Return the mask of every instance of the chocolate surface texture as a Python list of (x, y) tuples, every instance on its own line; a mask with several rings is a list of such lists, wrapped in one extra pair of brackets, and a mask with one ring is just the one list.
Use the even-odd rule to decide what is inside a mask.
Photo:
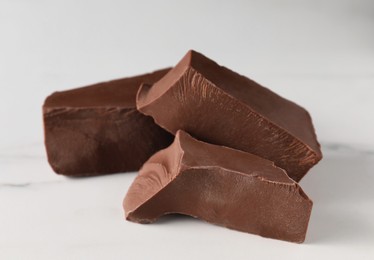
[(43, 112), (45, 136), (45, 143), (49, 162), (55, 172), (66, 175), (77, 176), (95, 175), (138, 170), (145, 161), (155, 152), (171, 144), (173, 136), (155, 124), (152, 118), (137, 112), (135, 102), (136, 94), (141, 83), (152, 83), (164, 76), (169, 69), (163, 69), (152, 73), (129, 78), (120, 79), (71, 90), (54, 93), (47, 98), (43, 106)]
[(127, 219), (138, 223), (152, 223), (162, 216), (171, 213), (180, 213), (204, 220), (211, 223), (237, 230), (260, 235), (266, 237), (300, 243), (304, 241), (312, 207), (312, 202), (296, 182), (289, 178), (284, 170), (276, 166), (270, 161), (248, 153), (222, 146), (214, 145), (199, 141), (182, 131), (178, 131), (172, 145), (152, 156), (144, 165), (129, 190), (124, 200), (124, 207)]
[(320, 146), (316, 138), (310, 115), (305, 109), (281, 97), (251, 80), (219, 65), (201, 54), (190, 50), (181, 61), (161, 79), (152, 86), (144, 83), (137, 94), (137, 107), (141, 112), (154, 118), (155, 122), (173, 134), (179, 129), (184, 130), (199, 139), (207, 142), (230, 147), (252, 153), (275, 162), (276, 165), (286, 170), (290, 177), (296, 181), (300, 180), (312, 166), (316, 164), (322, 157)]

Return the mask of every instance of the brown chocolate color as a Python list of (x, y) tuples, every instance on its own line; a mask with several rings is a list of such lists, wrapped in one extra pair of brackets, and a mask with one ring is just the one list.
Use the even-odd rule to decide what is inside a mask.
[(284, 170), (276, 166), (270, 161), (249, 153), (222, 146), (214, 145), (199, 141), (182, 131), (178, 131), (172, 145), (152, 156), (144, 165), (129, 190), (124, 200), (124, 209), (128, 220), (141, 223), (151, 223), (164, 215), (174, 213), (184, 214), (233, 229), (271, 238), (300, 243), (304, 242), (312, 207), (312, 202), (296, 182), (289, 178)]
[(153, 83), (162, 77), (170, 69), (163, 69), (152, 73), (129, 78), (125, 78), (61, 92), (56, 92), (46, 98), (43, 109), (45, 136), (45, 143), (49, 162), (55, 172), (60, 174), (72, 176), (83, 176), (105, 174), (138, 170), (145, 161), (155, 152), (172, 144), (173, 136), (155, 124), (152, 118), (139, 113), (136, 109), (135, 99), (139, 86), (144, 82)]
[(161, 79), (152, 86), (145, 84), (140, 88), (137, 97), (137, 107), (139, 111), (154, 118), (155, 122), (173, 134), (179, 129), (184, 130), (201, 140), (216, 144), (223, 145), (255, 154), (275, 162), (279, 166), (287, 171), (291, 178), (298, 181), (306, 174), (308, 170), (323, 157), (315, 134), (310, 115), (305, 109), (281, 97), (251, 80), (219, 65), (201, 54), (190, 50), (179, 63)]

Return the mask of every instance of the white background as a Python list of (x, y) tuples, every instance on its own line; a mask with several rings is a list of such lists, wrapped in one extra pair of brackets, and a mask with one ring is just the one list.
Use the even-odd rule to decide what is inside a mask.
[[(319, 258), (374, 259), (374, 193), (373, 189), (374, 143), (374, 1), (328, 1), (195, 1), (94, 1), (0, 0), (0, 259), (115, 259), (202, 258), (222, 259), (267, 258), (314, 259)], [(51, 92), (145, 72), (176, 64), (188, 49), (195, 49), (224, 65), (259, 82), (285, 97), (297, 102), (311, 112), (325, 155), (324, 160), (307, 175), (300, 184), (315, 202), (306, 242), (300, 245), (266, 239), (214, 226), (189, 218), (167, 218), (158, 224), (145, 226), (124, 222), (120, 203), (136, 173), (132, 173), (76, 180), (54, 175), (46, 160), (44, 151), (41, 107), (45, 98)]]

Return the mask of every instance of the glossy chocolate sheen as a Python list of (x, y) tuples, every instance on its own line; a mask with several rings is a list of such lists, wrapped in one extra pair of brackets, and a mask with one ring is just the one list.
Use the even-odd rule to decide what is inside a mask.
[(49, 162), (56, 173), (72, 176), (83, 176), (105, 174), (138, 170), (145, 161), (155, 152), (171, 144), (173, 136), (155, 124), (152, 118), (137, 112), (135, 104), (135, 99), (139, 86), (144, 82), (153, 83), (166, 74), (170, 69), (163, 69), (152, 73), (129, 78), (120, 79), (71, 90), (54, 93), (47, 98), (43, 106), (45, 137), (45, 143)]
[(322, 158), (320, 147), (315, 134), (310, 115), (305, 109), (281, 97), (251, 80), (219, 65), (201, 54), (190, 50), (179, 63), (161, 79), (152, 86), (145, 84), (140, 88), (137, 97), (137, 107), (139, 111), (154, 118), (155, 122), (173, 134), (179, 129), (185, 130), (201, 140), (216, 144), (223, 145), (255, 154), (275, 162), (279, 166), (287, 171), (291, 178), (298, 181), (306, 174), (308, 170)]
[(178, 131), (172, 145), (152, 156), (144, 165), (129, 190), (124, 200), (124, 209), (128, 220), (141, 223), (152, 223), (162, 216), (171, 213), (180, 213), (204, 220), (208, 222), (241, 231), (260, 235), (266, 237), (300, 243), (304, 241), (312, 208), (312, 202), (296, 182), (289, 178), (284, 170), (276, 166), (272, 162), (249, 153), (199, 141), (182, 131)]

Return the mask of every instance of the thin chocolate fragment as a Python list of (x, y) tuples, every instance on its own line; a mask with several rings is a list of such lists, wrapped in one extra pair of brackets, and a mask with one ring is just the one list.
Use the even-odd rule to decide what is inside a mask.
[(230, 147), (255, 154), (275, 162), (276, 165), (286, 170), (291, 178), (298, 182), (306, 174), (308, 170), (322, 158), (320, 147), (316, 137), (310, 116), (305, 109), (281, 97), (251, 80), (219, 65), (201, 54), (190, 50), (179, 63), (161, 79), (152, 86), (145, 84), (140, 88), (137, 97), (137, 107), (139, 111), (154, 118), (155, 122), (173, 134), (179, 129), (184, 130), (201, 140), (212, 143)]
[(270, 161), (248, 153), (222, 146), (214, 145), (199, 141), (182, 131), (178, 131), (172, 145), (152, 156), (144, 165), (129, 190), (124, 200), (124, 207), (127, 220), (142, 223), (152, 223), (165, 214), (178, 213), (188, 215), (215, 224), (266, 237), (300, 243), (304, 241), (313, 203), (302, 190), (298, 184), (288, 177), (284, 170), (276, 166)]
[(145, 161), (155, 152), (171, 144), (173, 136), (155, 124), (152, 118), (139, 113), (136, 109), (135, 100), (136, 94), (141, 83), (146, 82), (152, 83), (161, 78), (170, 69), (164, 69), (152, 73), (134, 77), (115, 80), (61, 92), (56, 92), (46, 98), (43, 109), (45, 136), (45, 143), (49, 162), (56, 173), (72, 176), (83, 176), (105, 174), (138, 170)]

